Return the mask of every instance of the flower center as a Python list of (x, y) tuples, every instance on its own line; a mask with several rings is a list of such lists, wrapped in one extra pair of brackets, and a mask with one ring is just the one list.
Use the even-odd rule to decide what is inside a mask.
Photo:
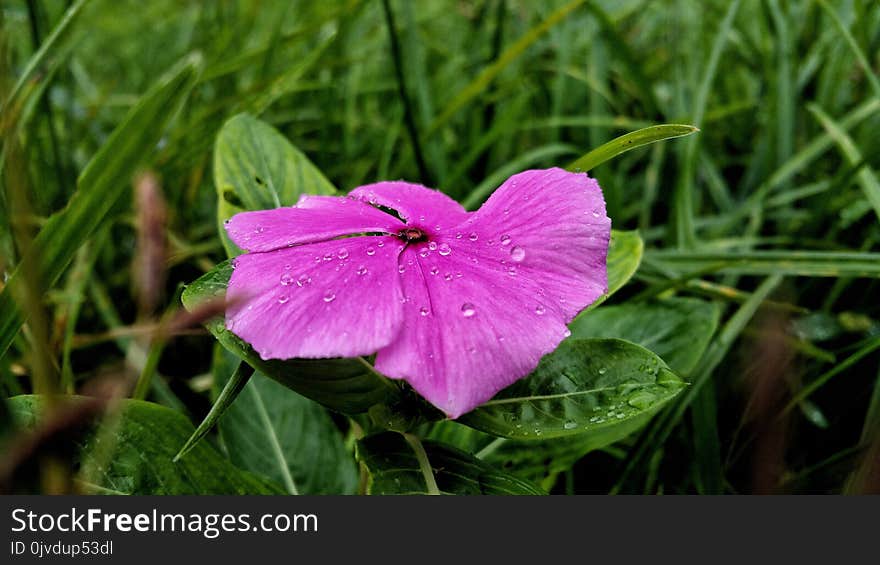
[(418, 243), (422, 242), (427, 241), (428, 237), (427, 234), (418, 228), (409, 227), (400, 231), (398, 234), (399, 238), (409, 243)]

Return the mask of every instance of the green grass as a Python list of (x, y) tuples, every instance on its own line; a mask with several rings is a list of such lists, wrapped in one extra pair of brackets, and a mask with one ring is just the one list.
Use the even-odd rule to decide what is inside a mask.
[[(375, 180), (400, 178), (432, 184), (475, 209), (508, 175), (526, 168), (566, 165), (620, 135), (657, 124), (693, 124), (701, 131), (587, 164), (603, 187), (615, 230), (639, 229), (647, 244), (640, 271), (609, 303), (633, 302), (672, 295), (708, 297), (723, 306), (723, 322), (682, 397), (634, 436), (579, 460), (553, 492), (746, 493), (769, 487), (779, 492), (852, 492), (867, 488), (861, 451), (878, 442), (880, 295), (880, 5), (870, 0), (667, 1), (375, 0), (116, 1), (0, 0), (0, 129), (3, 139), (0, 209), (0, 354), (2, 396), (37, 390), (81, 390), (101, 374), (148, 370), (153, 379), (147, 397), (199, 418), (207, 412), (212, 339), (204, 334), (173, 338), (151, 358), (133, 285), (137, 215), (128, 191), (138, 166), (157, 171), (167, 204), (170, 253), (161, 312), (172, 307), (175, 287), (198, 277), (226, 256), (217, 235), (212, 149), (224, 120), (246, 110), (278, 128), (342, 191)], [(778, 476), (759, 476), (761, 449), (775, 421), (784, 429)], [(762, 402), (760, 378), (776, 386), (777, 402)], [(766, 351), (768, 343), (781, 343), (778, 359)]]

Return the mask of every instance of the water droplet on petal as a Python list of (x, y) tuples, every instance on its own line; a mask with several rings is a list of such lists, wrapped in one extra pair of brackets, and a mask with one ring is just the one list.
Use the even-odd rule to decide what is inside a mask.
[(522, 247), (518, 246), (514, 246), (511, 250), (511, 259), (517, 262), (520, 262), (524, 260), (526, 253)]
[(594, 211), (593, 210), (592, 215), (594, 218), (598, 218), (600, 217), (600, 213), (598, 211)]
[(278, 303), (280, 304), (284, 304), (289, 301), (289, 297), (285, 295), (280, 295), (278, 298)]
[(372, 246), (367, 248), (366, 253), (369, 256), (374, 256), (376, 252), (375, 250)]
[(463, 235), (461, 232), (457, 232), (455, 238), (458, 239), (462, 239)]
[(382, 241), (381, 241), (377, 243), (377, 247), (381, 248), (386, 244)]
[(448, 256), (451, 252), (451, 248), (448, 244), (444, 243), (443, 243), (439, 245), (438, 252), (441, 256)]
[(501, 236), (500, 241), (500, 242), (502, 246), (506, 246), (510, 244), (511, 242), (511, 238), (510, 236), (505, 234)]
[(402, 274), (406, 271), (406, 267), (403, 265), (399, 265), (398, 268), (398, 272)]
[(571, 335), (571, 331), (568, 329), (567, 329), (563, 332), (563, 336), (566, 338), (570, 337)]
[(445, 273), (443, 277), (445, 281), (450, 281), (453, 279), (453, 275), (450, 273)]
[(331, 290), (329, 290), (325, 293), (323, 298), (324, 302), (329, 303), (333, 301), (336, 297), (335, 293)]
[(428, 248), (431, 250), (436, 250), (438, 246), (438, 244), (434, 241), (432, 241), (428, 243)]
[(516, 276), (517, 274), (517, 268), (514, 266), (509, 266), (507, 269), (507, 273), (511, 276)]
[(281, 275), (280, 280), (280, 284), (283, 286), (288, 286), (293, 280), (293, 276), (286, 272)]
[(364, 265), (360, 265), (356, 271), (357, 275), (361, 276), (367, 273), (367, 269)]
[(474, 305), (470, 303), (464, 303), (461, 308), (461, 311), (464, 317), (471, 317), (475, 315), (476, 311)]
[(311, 278), (306, 274), (302, 274), (296, 281), (298, 286), (302, 287), (310, 283), (311, 282)]
[(439, 268), (436, 266), (435, 266), (430, 269), (430, 274), (433, 275), (437, 275), (439, 272)]
[(425, 247), (421, 249), (419, 253), (419, 256), (423, 258), (427, 257), (430, 253), (430, 250), (426, 247)]
[(419, 311), (421, 316), (428, 316), (428, 315), (430, 312), (430, 310), (426, 307), (422, 306)]
[(342, 260), (346, 259), (349, 255), (349, 253), (347, 249), (343, 248), (339, 250), (337, 254), (338, 258)]
[(535, 313), (538, 315), (543, 315), (546, 311), (544, 306), (540, 304), (535, 307)]
[(469, 240), (472, 241), (476, 241), (478, 238), (478, 234), (475, 232), (471, 232), (468, 237)]

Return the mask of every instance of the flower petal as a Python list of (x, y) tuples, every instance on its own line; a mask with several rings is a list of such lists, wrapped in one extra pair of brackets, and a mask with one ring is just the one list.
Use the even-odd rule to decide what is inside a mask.
[(375, 368), (388, 376), (407, 380), (420, 394), (453, 418), (471, 410), (534, 369), (542, 356), (554, 350), (569, 333), (565, 324), (606, 290), (605, 258), (611, 229), (598, 184), (587, 176), (555, 169), (547, 171), (529, 171), (510, 178), (467, 222), (429, 242), (410, 246), (400, 255), (402, 288), (405, 297), (403, 329), (393, 343), (378, 352)]
[(235, 267), (227, 289), (227, 328), (253, 346), (263, 359), (347, 357), (370, 354), (387, 345), (394, 339), (402, 325), (401, 295), (396, 260), (403, 244), (394, 237), (364, 236), (281, 249), (269, 252), (243, 254), (235, 259)]
[(365, 233), (396, 233), (403, 224), (395, 217), (363, 202), (351, 198), (341, 197), (304, 195), (296, 206), (240, 213), (232, 217), (226, 224), (226, 230), (233, 242), (243, 249), (256, 252), (269, 251), (295, 245), (324, 241), (343, 236)]
[(607, 291), (607, 252), (610, 239), (611, 222), (606, 213), (605, 202), (598, 182), (584, 173), (573, 173), (557, 168), (542, 170), (530, 170), (512, 176), (499, 187), (477, 212), (456, 230), (469, 235), (474, 233), (483, 244), (474, 249), (476, 255), (499, 261), (495, 266), (502, 271), (514, 266), (521, 280), (526, 278), (539, 282), (549, 297), (555, 298), (567, 322)]
[(394, 210), (408, 223), (435, 230), (448, 228), (466, 220), (468, 213), (459, 203), (442, 192), (417, 184), (400, 181), (386, 181), (358, 187), (350, 192), (349, 196), (371, 204), (383, 206)]

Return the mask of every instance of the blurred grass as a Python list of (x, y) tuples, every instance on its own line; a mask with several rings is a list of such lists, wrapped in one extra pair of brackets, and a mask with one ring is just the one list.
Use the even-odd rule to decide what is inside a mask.
[[(702, 130), (693, 136), (628, 152), (595, 168), (616, 229), (640, 229), (649, 247), (636, 281), (612, 299), (621, 301), (676, 294), (710, 297), (726, 306), (725, 326), (704, 360), (694, 392), (613, 453), (592, 453), (576, 465), (559, 492), (752, 492), (756, 440), (745, 379), (756, 333), (749, 325), (762, 304), (791, 316), (786, 327), (796, 358), (785, 377), (789, 401), (809, 409), (782, 411), (787, 422), (783, 492), (839, 492), (859, 463), (861, 449), (876, 437), (880, 248), (880, 135), (880, 6), (874, 0), (659, 1), (389, 0), (390, 20), (380, 0), (270, 0), (42, 1), (0, 0), (0, 99), (4, 140), (14, 140), (19, 149), (4, 152), (0, 214), (0, 265), (5, 283), (24, 255), (22, 233), (32, 236), (71, 200), (77, 179), (140, 97), (177, 61), (197, 51), (204, 56), (204, 72), (169, 130), (142, 160), (160, 176), (170, 212), (167, 298), (179, 282), (192, 280), (223, 256), (216, 232), (211, 150), (224, 119), (245, 108), (282, 130), (341, 190), (384, 178), (431, 179), (451, 195), (476, 207), (507, 175), (527, 167), (561, 166), (621, 134), (659, 123), (692, 123)], [(76, 389), (126, 362), (142, 371), (146, 353), (126, 331), (137, 319), (131, 272), (135, 238), (132, 208), (124, 198), (113, 208), (112, 223), (89, 238), (70, 238), (72, 265), (55, 264), (57, 282), (41, 299), (46, 329), (26, 324), (0, 362), (0, 387), (6, 395), (31, 390), (40, 370)], [(151, 398), (197, 415), (205, 412), (211, 338), (191, 336), (170, 341), (158, 357)], [(13, 191), (25, 186), (29, 213), (14, 215)], [(39, 341), (50, 366), (40, 369)], [(117, 191), (131, 183), (113, 181)]]

